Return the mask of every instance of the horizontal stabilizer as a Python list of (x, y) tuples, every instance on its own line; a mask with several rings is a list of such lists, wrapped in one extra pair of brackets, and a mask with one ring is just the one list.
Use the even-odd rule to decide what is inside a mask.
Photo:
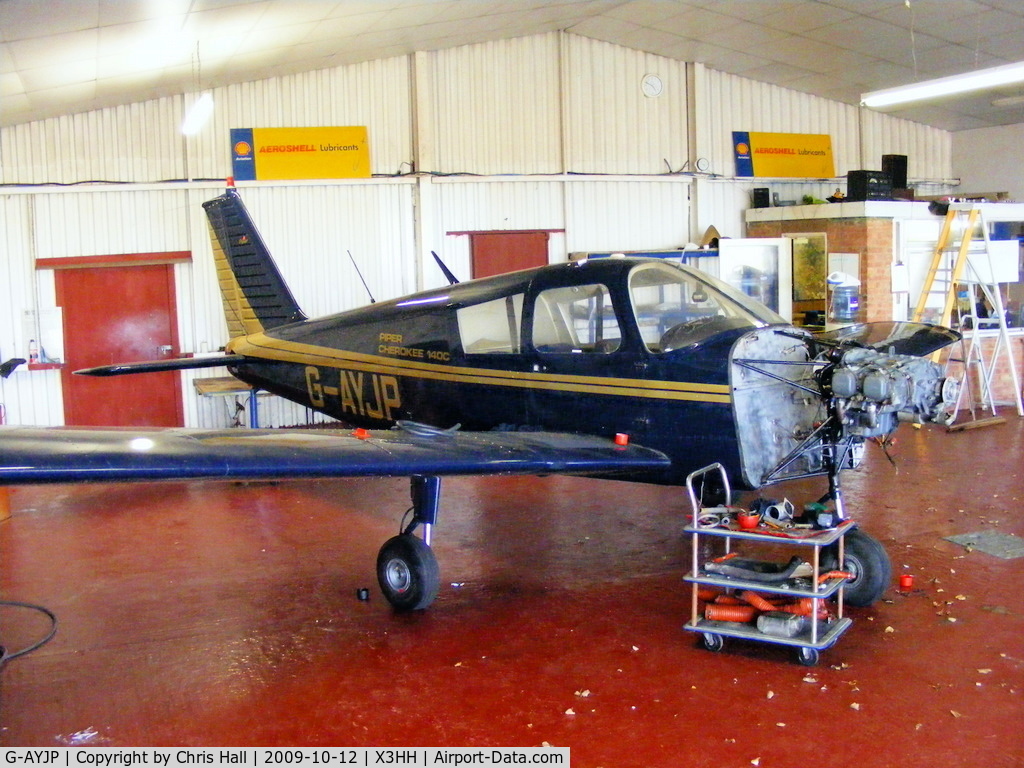
[(141, 362), (124, 363), (78, 370), (74, 374), (100, 377), (142, 373), (149, 373), (180, 370), (186, 370), (219, 367), (239, 363), (245, 360), (245, 356), (239, 355), (223, 355), (225, 356), (180, 358)]
[(0, 483), (7, 485), (48, 483), (209, 479), (260, 479), (432, 475), (608, 474), (666, 470), (671, 463), (664, 453), (634, 445), (621, 446), (608, 439), (560, 433), (534, 432), (460, 432), (427, 434), (400, 429), (382, 431), (234, 429), (230, 430), (0, 427)]

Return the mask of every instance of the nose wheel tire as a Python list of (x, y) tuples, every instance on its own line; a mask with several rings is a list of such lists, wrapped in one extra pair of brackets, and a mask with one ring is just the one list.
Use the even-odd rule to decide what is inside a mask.
[(377, 574), (379, 584), (384, 596), (395, 609), (401, 611), (421, 610), (427, 608), (438, 594), (440, 583), (439, 566), (431, 548), (419, 538), (410, 534), (401, 534), (390, 539), (381, 547), (377, 560)]
[(824, 567), (828, 569), (837, 568), (849, 572), (852, 577), (847, 583), (844, 590), (844, 598), (847, 604), (854, 606), (868, 606), (880, 599), (889, 585), (891, 578), (891, 563), (887, 554), (880, 542), (856, 528), (845, 536), (845, 559), (843, 564), (838, 563), (837, 550), (833, 547), (825, 550)]

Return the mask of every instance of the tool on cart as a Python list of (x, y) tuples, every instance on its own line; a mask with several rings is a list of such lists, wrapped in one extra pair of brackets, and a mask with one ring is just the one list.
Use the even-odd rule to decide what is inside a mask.
[(801, 576), (805, 577), (811, 575), (810, 566), (798, 556), (794, 556), (787, 564), (781, 566), (775, 563), (735, 557), (719, 561), (713, 560), (704, 564), (704, 572), (718, 574), (728, 577), (768, 584), (779, 584)]

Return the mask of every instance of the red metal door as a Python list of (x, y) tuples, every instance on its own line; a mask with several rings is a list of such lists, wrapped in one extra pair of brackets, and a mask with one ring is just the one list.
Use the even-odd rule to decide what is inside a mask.
[(173, 264), (148, 264), (139, 266), (113, 266), (58, 269), (55, 273), (56, 299), (63, 310), (65, 353), (62, 381), (66, 424), (88, 426), (182, 426), (183, 414), (179, 373), (171, 372), (99, 378), (73, 375), (73, 370), (115, 363), (154, 360), (177, 356), (178, 346)]
[(471, 242), (473, 279), (547, 265), (549, 231), (511, 231), (509, 232), (470, 232)]

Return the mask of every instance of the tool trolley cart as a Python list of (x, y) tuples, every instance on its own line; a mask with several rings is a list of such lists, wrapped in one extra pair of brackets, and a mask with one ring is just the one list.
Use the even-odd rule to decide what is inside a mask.
[[(843, 616), (843, 588), (848, 575), (837, 571), (822, 572), (822, 549), (835, 545), (838, 550), (838, 564), (843, 563), (844, 536), (855, 528), (853, 521), (843, 521), (834, 527), (822, 530), (773, 527), (761, 523), (750, 529), (741, 528), (737, 520), (742, 511), (731, 507), (731, 492), (724, 466), (716, 463), (691, 473), (686, 483), (693, 509), (693, 518), (685, 530), (692, 538), (692, 570), (684, 579), (692, 585), (691, 619), (683, 628), (701, 634), (704, 647), (717, 653), (723, 649), (727, 637), (795, 647), (800, 664), (811, 667), (818, 663), (820, 651), (830, 648), (851, 625), (853, 621)], [(793, 557), (787, 566), (761, 561), (740, 560), (732, 550), (733, 541), (792, 547), (810, 560), (810, 573), (799, 557)], [(716, 471), (724, 488), (725, 506), (704, 507), (693, 486)], [(719, 540), (725, 545), (722, 557), (701, 557), (701, 542), (706, 537)], [(836, 600), (835, 616), (826, 614), (826, 602), (832, 598)], [(733, 557), (744, 566), (733, 568), (727, 565)], [(728, 607), (710, 608), (721, 599)], [(806, 610), (807, 616), (797, 615), (799, 610)], [(778, 606), (778, 601), (789, 602), (787, 606)]]

